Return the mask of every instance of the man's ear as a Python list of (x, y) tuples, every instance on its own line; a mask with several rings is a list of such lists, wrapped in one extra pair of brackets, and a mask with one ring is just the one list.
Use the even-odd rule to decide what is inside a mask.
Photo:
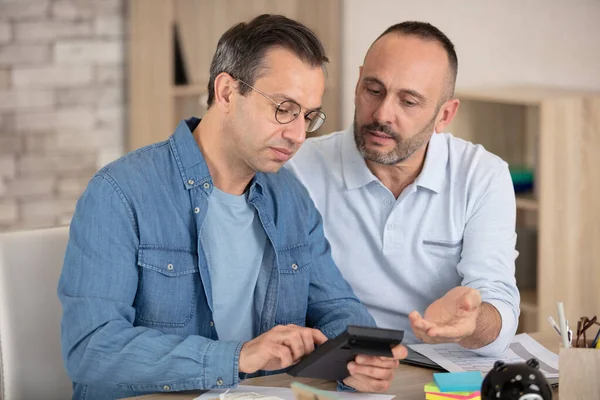
[(237, 81), (233, 79), (233, 77), (226, 72), (222, 72), (215, 78), (214, 85), (214, 91), (215, 95), (214, 99), (214, 103), (222, 112), (227, 113), (229, 112), (232, 106), (233, 97), (237, 92)]
[(444, 132), (446, 127), (450, 124), (456, 114), (459, 107), (460, 103), (459, 99), (454, 98), (445, 102), (440, 109), (438, 116), (440, 118), (436, 123), (435, 128), (435, 132), (439, 133)]

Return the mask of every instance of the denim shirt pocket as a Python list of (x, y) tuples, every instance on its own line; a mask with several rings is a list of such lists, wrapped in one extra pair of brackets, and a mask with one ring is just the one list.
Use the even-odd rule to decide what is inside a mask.
[(312, 264), (312, 259), (309, 244), (301, 244), (286, 247), (282, 249), (278, 250), (279, 290), (277, 311), (275, 321), (277, 325), (294, 324), (305, 327), (308, 304), (308, 300), (310, 281), (310, 268)]
[(134, 304), (136, 311), (136, 319), (144, 325), (163, 327), (183, 327), (191, 320), (195, 310), (196, 296), (196, 289), (199, 284), (198, 258), (196, 254), (187, 250), (145, 245), (140, 247), (138, 256), (139, 276), (138, 290)]

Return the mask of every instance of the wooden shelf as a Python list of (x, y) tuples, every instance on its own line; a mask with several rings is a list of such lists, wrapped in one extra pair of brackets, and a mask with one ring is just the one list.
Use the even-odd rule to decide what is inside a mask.
[(520, 293), (521, 298), (520, 307), (522, 312), (531, 313), (538, 313), (537, 291), (533, 289), (528, 289), (526, 290), (521, 290)]
[(526, 194), (516, 195), (516, 205), (517, 209), (523, 210), (534, 211), (538, 211), (539, 203), (537, 199), (532, 195)]
[(207, 92), (207, 84), (193, 84), (191, 85), (177, 85), (172, 87), (172, 92), (173, 96), (178, 97), (187, 97), (200, 96)]

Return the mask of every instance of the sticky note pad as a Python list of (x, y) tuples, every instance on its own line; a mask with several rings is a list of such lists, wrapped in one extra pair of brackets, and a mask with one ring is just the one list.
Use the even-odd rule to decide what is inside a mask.
[(460, 396), (454, 395), (447, 393), (443, 393), (426, 393), (426, 400), (480, 400), (481, 398), (480, 392), (474, 392), (467, 396)]
[[(452, 400), (455, 398), (446, 396), (442, 393), (437, 394), (427, 393), (426, 396), (426, 400)], [(477, 394), (475, 394), (471, 397), (468, 398), (468, 400), (481, 400), (480, 394), (477, 391)]]
[[(427, 393), (441, 393), (441, 391), (438, 386), (434, 382), (430, 382), (424, 386), (424, 391)], [(472, 391), (467, 391), (463, 392), (445, 392), (446, 394), (450, 394), (460, 396), (466, 396), (470, 395), (474, 392)]]
[(483, 379), (480, 371), (469, 371), (467, 372), (437, 373), (433, 374), (435, 384), (437, 385), (441, 392), (469, 392), (480, 391)]
[(437, 385), (433, 381), (424, 386), (424, 390), (426, 395), (426, 400), (439, 400), (443, 399), (448, 400), (450, 399), (455, 400), (478, 400), (480, 397), (480, 391), (466, 392), (441, 392)]

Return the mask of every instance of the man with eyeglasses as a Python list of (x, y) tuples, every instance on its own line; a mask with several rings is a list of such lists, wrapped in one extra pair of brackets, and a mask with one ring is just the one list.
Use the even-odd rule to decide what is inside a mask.
[[(374, 320), (336, 268), (323, 233), (322, 221), (306, 190), (289, 171), (279, 169), (299, 148), (307, 136), (326, 120), (321, 108), (326, 58), (322, 44), (308, 28), (283, 16), (264, 15), (232, 27), (219, 40), (210, 71), (208, 110), (202, 120), (194, 118), (181, 122), (172, 136), (166, 141), (134, 151), (97, 172), (80, 199), (71, 223), (70, 238), (58, 290), (64, 311), (62, 327), (63, 354), (68, 372), (74, 382), (74, 398), (107, 399), (127, 397), (145, 393), (233, 387), (246, 377), (284, 370), (350, 325), (374, 326)], [(386, 391), (399, 360), (407, 354), (403, 346), (393, 348), (394, 358), (360, 356), (348, 365), (351, 375), (341, 383), (362, 391)]]
[(457, 112), (459, 101), (454, 95), (458, 63), (454, 45), (438, 28), (423, 22), (409, 21), (391, 26), (379, 36), (367, 51), (355, 90), (355, 114), (352, 129), (309, 140), (288, 166), (306, 186), (324, 220), (324, 231), (331, 244), (333, 257), (344, 276), (381, 327), (405, 330), (405, 342), (457, 343), (482, 355), (498, 355), (508, 347), (516, 331), (519, 313), (519, 294), (515, 281), (515, 196), (507, 164), (481, 147), (443, 132)]

